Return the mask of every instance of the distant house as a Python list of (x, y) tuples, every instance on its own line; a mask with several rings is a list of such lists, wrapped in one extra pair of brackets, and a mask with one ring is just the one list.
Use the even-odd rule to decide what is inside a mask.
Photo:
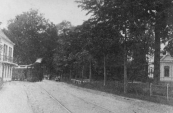
[(5, 35), (1, 29), (0, 30), (0, 79), (1, 77), (3, 81), (11, 81), (12, 77), (12, 74), (13, 66), (18, 65), (13, 62), (13, 54), (14, 46), (15, 44)]
[(173, 81), (173, 58), (167, 51), (167, 54), (163, 56), (160, 60), (160, 81)]
[[(163, 82), (172, 82), (173, 80), (173, 58), (167, 51), (166, 55), (162, 55), (161, 53), (160, 66), (160, 81)], [(154, 75), (154, 63), (153, 62), (149, 62), (149, 68), (148, 69), (149, 73), (149, 77), (152, 78), (154, 77), (153, 73)]]

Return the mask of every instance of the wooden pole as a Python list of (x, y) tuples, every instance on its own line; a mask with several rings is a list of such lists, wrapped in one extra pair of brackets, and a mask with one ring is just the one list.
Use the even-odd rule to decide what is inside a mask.
[(82, 82), (83, 84), (84, 74), (84, 64), (82, 67)]
[(150, 83), (150, 96), (152, 96), (152, 83)]
[(104, 87), (106, 84), (106, 57), (104, 53)]
[(70, 79), (69, 77), (70, 81), (72, 77), (71, 76), (71, 68), (70, 71)]
[(167, 100), (169, 100), (169, 84), (167, 84)]
[(90, 70), (89, 79), (91, 83), (92, 75), (92, 68), (91, 59), (90, 61)]

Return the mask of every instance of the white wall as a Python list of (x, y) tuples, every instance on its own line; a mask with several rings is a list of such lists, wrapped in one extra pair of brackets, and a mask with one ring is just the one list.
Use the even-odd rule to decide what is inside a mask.
[(2, 65), (4, 66), (4, 70), (3, 81), (11, 81), (12, 79), (12, 66), (5, 64), (7, 65)]
[(148, 73), (149, 73), (148, 77), (151, 78), (155, 77), (154, 76), (154, 64), (149, 64), (148, 69)]
[[(166, 63), (161, 62), (160, 65), (160, 81), (173, 81), (173, 63), (171, 62), (164, 62)], [(164, 74), (164, 66), (169, 66), (170, 68), (169, 73), (169, 77), (165, 77)]]
[[(12, 71), (11, 67), (12, 69), (12, 64), (9, 63), (11, 62), (6, 63), (2, 63), (4, 62), (0, 63), (0, 77), (2, 77), (3, 76), (3, 81), (11, 81), (12, 77), (12, 76), (11, 73), (12, 75)], [(9, 56), (9, 47), (13, 48), (12, 49), (11, 57), (12, 56), (13, 57), (14, 44), (3, 38), (0, 39), (0, 44), (1, 44), (3, 48), (2, 49), (0, 55), (3, 55), (4, 51), (4, 44), (8, 45), (7, 46), (7, 56)], [(2, 70), (3, 72), (2, 68), (3, 70), (2, 66), (4, 66), (4, 76), (2, 75)], [(1, 62), (3, 58), (1, 56)]]
[[(7, 41), (3, 39), (1, 39), (1, 43), (3, 46), (3, 48), (5, 43), (8, 47), (7, 48), (7, 56), (9, 56), (9, 47), (13, 48), (12, 49), (12, 58), (13, 56), (14, 45)], [(2, 51), (1, 55), (3, 55), (3, 50), (5, 49), (2, 49)]]

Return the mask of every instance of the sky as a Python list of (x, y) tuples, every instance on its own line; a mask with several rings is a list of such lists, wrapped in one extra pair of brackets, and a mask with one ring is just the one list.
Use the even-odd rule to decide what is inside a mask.
[(76, 0), (0, 0), (0, 22), (2, 22), (2, 25), (1, 23), (0, 28), (6, 28), (7, 26), (8, 20), (13, 19), (14, 19), (16, 15), (22, 14), (24, 12), (28, 11), (32, 8), (33, 9), (38, 9), (40, 13), (44, 14), (44, 16), (47, 20), (48, 19), (55, 24), (57, 24), (63, 21), (64, 20), (70, 21), (72, 24), (73, 25), (79, 25), (83, 23), (83, 21), (88, 19), (89, 17), (90, 16), (86, 16), (86, 11), (82, 11), (82, 9), (80, 8), (78, 8), (78, 4), (74, 1)]

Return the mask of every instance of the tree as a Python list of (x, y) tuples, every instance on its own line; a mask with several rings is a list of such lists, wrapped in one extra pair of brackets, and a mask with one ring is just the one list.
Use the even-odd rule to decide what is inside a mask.
[(65, 20), (60, 23), (56, 25), (58, 37), (59, 37), (57, 41), (58, 46), (56, 47), (54, 55), (54, 66), (56, 69), (56, 71), (60, 73), (65, 72), (65, 69), (70, 68), (70, 73), (71, 71), (72, 66), (71, 65), (74, 59), (72, 55), (74, 55), (70, 53), (72, 52), (71, 46), (72, 48), (71, 44), (74, 36), (73, 35), (71, 32), (72, 32), (74, 28), (69, 21), (65, 21)]
[(54, 68), (52, 66), (53, 56), (55, 49), (57, 45), (57, 35), (56, 26), (52, 23), (45, 19), (42, 14), (41, 14), (36, 10), (31, 9), (31, 10), (22, 14), (16, 16), (16, 18), (9, 21), (8, 29), (7, 31), (9, 35), (9, 36), (15, 44), (14, 57), (17, 58), (17, 63), (20, 64), (29, 64), (34, 63), (36, 59), (40, 57), (45, 59), (44, 60), (45, 66), (48, 66), (46, 67), (50, 69)]
[(171, 22), (170, 24), (170, 18), (172, 18), (173, 16), (172, 11), (173, 1), (171, 0), (160, 0), (156, 2), (155, 1), (155, 6), (154, 8), (156, 12), (155, 19), (155, 48), (154, 65), (154, 78), (156, 83), (158, 83), (160, 80), (160, 42), (161, 44), (160, 40), (163, 39), (163, 41), (166, 37), (167, 39), (168, 33), (167, 25), (168, 26), (169, 26), (173, 23)]
[[(101, 2), (99, 6), (95, 5), (96, 4), (95, 1), (81, 1), (79, 2), (81, 7), (85, 10), (89, 10), (88, 13), (92, 13), (94, 15), (92, 15), (93, 17), (91, 21), (95, 21), (97, 23), (103, 23), (106, 25), (110, 26), (115, 33), (120, 35), (113, 35), (114, 38), (118, 38), (116, 39), (119, 40), (120, 43), (124, 45), (124, 91), (126, 94), (127, 80), (127, 54), (128, 48), (126, 45), (127, 42), (130, 38), (129, 32), (129, 28), (131, 24), (132, 13), (129, 11), (130, 5), (131, 7), (130, 1), (111, 1), (105, 0)], [(104, 44), (104, 41), (103, 42)]]

